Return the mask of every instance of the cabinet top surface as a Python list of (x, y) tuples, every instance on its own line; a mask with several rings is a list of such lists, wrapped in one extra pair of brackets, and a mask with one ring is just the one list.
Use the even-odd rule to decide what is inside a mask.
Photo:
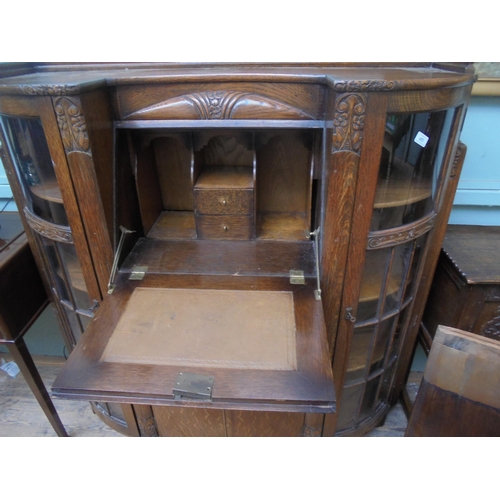
[(402, 63), (386, 63), (378, 65), (318, 63), (312, 64), (228, 64), (206, 63), (202, 64), (172, 63), (105, 63), (101, 64), (85, 63), (69, 63), (61, 64), (43, 63), (39, 64), (0, 65), (0, 93), (34, 95), (54, 95), (75, 94), (98, 87), (143, 84), (203, 82), (208, 80), (212, 82), (250, 81), (276, 83), (314, 83), (327, 85), (338, 91), (386, 91), (428, 89), (466, 85), (475, 82), (475, 76), (471, 71), (471, 66), (460, 64), (435, 65), (422, 63), (406, 65)]
[(500, 255), (500, 227), (494, 226), (477, 226), (449, 225), (447, 231), (443, 244), (444, 252), (461, 274), (462, 274), (469, 284), (500, 284), (500, 272), (498, 264), (498, 255)]

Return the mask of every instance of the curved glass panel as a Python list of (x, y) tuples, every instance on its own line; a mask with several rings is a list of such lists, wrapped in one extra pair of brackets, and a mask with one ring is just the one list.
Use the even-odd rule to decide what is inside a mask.
[(370, 352), (376, 326), (364, 326), (366, 327), (355, 328), (353, 335), (348, 364), (345, 379), (345, 384), (351, 384), (357, 381), (364, 381), (366, 367), (368, 362)]
[(454, 109), (440, 111), (406, 114), (389, 114), (387, 118), (377, 191), (371, 225), (371, 231), (384, 230), (413, 222), (430, 213), (434, 208), (437, 185), (455, 113)]
[(372, 353), (370, 366), (369, 369), (370, 375), (384, 367), (386, 353), (391, 337), (393, 334), (394, 327), (397, 317), (391, 317), (381, 322), (378, 327)]
[(361, 383), (353, 386), (346, 386), (343, 390), (340, 405), (341, 410), (338, 414), (337, 419), (337, 433), (341, 432), (354, 427), (356, 423), (359, 407), (364, 390), (365, 383)]
[(377, 404), (380, 400), (378, 396), (379, 396), (379, 388), (382, 375), (368, 381), (366, 384), (362, 402), (360, 408), (357, 424), (374, 414), (374, 409), (379, 405)]
[(39, 235), (42, 244), (44, 249), (43, 253), (46, 257), (51, 285), (57, 298), (63, 306), (61, 309), (64, 313), (71, 331), (72, 340), (74, 344), (79, 340), (92, 315), (91, 309), (91, 305), (84, 280), (82, 270), (76, 252), (75, 247), (71, 244), (57, 242), (46, 237)]
[(28, 206), (36, 215), (47, 221), (61, 225), (69, 226), (64, 208), (61, 193), (57, 182), (53, 165), (40, 118), (16, 118), (3, 116), (1, 118), (11, 157), (23, 187)]

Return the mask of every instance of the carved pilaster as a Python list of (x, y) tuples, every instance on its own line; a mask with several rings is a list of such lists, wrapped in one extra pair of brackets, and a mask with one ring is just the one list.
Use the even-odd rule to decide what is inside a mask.
[(459, 163), (459, 161), (463, 153), (463, 148), (461, 143), (459, 143), (456, 150), (455, 155), (454, 161), (450, 174), (450, 178), (454, 178), (456, 176), (457, 170)]
[(336, 101), (333, 122), (332, 147), (332, 153), (343, 151), (351, 151), (359, 155), (361, 148), (363, 137), (366, 109), (365, 101), (362, 95), (356, 94), (339, 95)]
[(321, 429), (316, 428), (312, 428), (308, 426), (304, 426), (303, 429), (303, 437), (321, 437)]
[(76, 151), (90, 154), (90, 144), (84, 117), (81, 108), (81, 104), (77, 98), (62, 97), (54, 99), (54, 107), (58, 124), (65, 149), (67, 153)]
[(158, 432), (156, 426), (156, 422), (152, 416), (148, 418), (137, 418), (137, 422), (140, 432), (141, 436), (158, 437)]
[(302, 429), (302, 437), (321, 437), (322, 433), (324, 419), (324, 415), (320, 414), (316, 414), (306, 413), (304, 421), (304, 425)]

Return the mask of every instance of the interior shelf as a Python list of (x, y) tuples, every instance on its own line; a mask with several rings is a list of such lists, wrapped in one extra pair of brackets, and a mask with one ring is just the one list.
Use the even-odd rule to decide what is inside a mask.
[(148, 273), (167, 274), (184, 274), (242, 276), (262, 276), (289, 277), (290, 270), (302, 270), (306, 278), (315, 278), (316, 269), (313, 243), (310, 241), (298, 242), (248, 240), (244, 241), (198, 240), (189, 240), (179, 241), (140, 238), (121, 267), (120, 273), (130, 273), (134, 266), (148, 266)]
[(375, 198), (374, 209), (399, 207), (416, 203), (432, 196), (432, 184), (430, 179), (426, 177), (415, 177), (415, 166), (404, 162), (401, 158), (394, 157), (383, 178), (379, 179)]
[(193, 211), (164, 211), (163, 210), (149, 232), (147, 236), (151, 238), (163, 240), (187, 240), (196, 239), (195, 217)]
[(211, 166), (204, 169), (201, 173), (196, 182), (196, 187), (203, 189), (252, 189), (254, 186), (253, 172), (251, 167), (235, 166)]
[(50, 202), (53, 202), (62, 204), (63, 202), (61, 192), (56, 180), (45, 182), (42, 184), (34, 185), (30, 185), (29, 188), (36, 196)]
[(309, 229), (306, 214), (288, 213), (260, 213), (257, 231), (257, 238), (264, 240), (301, 240), (305, 241), (310, 239)]
[(418, 202), (430, 197), (432, 193), (430, 182), (426, 181), (414, 182), (410, 182), (406, 180), (390, 179), (379, 183), (376, 193), (374, 207), (375, 209), (390, 208), (408, 205)]
[[(307, 218), (305, 214), (267, 213), (269, 214), (260, 214), (257, 232), (257, 239), (264, 240), (287, 241), (299, 240), (300, 241), (309, 241), (310, 237)], [(158, 218), (147, 235), (146, 237), (161, 240), (192, 240), (196, 239), (195, 215), (193, 211), (163, 211)]]

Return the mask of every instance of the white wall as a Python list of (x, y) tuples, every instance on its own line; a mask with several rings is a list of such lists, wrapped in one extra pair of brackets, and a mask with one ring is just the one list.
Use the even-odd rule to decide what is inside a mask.
[(450, 218), (450, 224), (484, 225), (500, 225), (500, 97), (472, 96), (460, 139), (467, 147), (467, 153), (454, 202), (453, 209)]
[(7, 179), (1, 160), (0, 161), (0, 210), (4, 209), (8, 211), (17, 211), (16, 205), (14, 201), (10, 201), (7, 205), (7, 203), (12, 196), (12, 192)]

